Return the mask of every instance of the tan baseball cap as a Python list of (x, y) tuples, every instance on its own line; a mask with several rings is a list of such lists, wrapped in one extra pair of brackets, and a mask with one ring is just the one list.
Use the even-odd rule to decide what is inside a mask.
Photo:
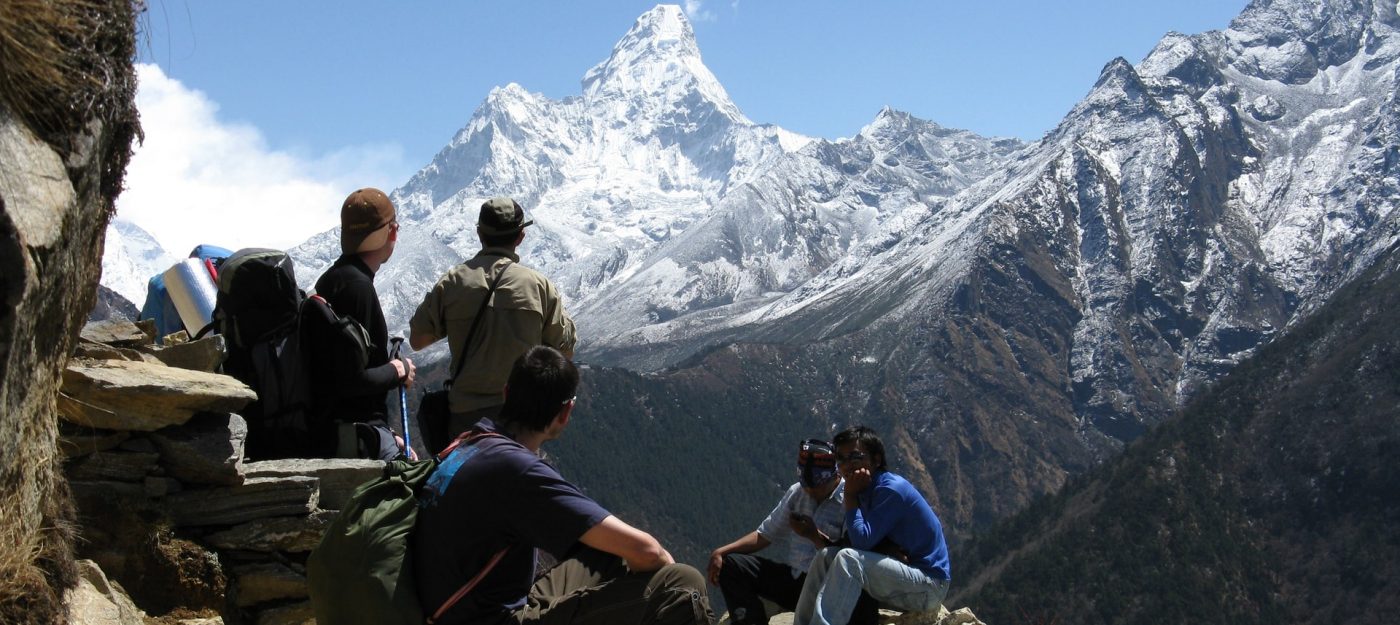
[(390, 199), (381, 190), (374, 188), (362, 188), (351, 193), (344, 202), (341, 211), (341, 234), (342, 252), (346, 254), (376, 250), (381, 248), (388, 242), (389, 226), (395, 221), (396, 211)]

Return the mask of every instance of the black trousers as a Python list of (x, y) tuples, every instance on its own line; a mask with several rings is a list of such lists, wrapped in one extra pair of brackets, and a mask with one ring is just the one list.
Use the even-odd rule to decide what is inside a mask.
[[(795, 610), (806, 578), (805, 571), (794, 578), (792, 567), (753, 555), (732, 553), (724, 556), (719, 576), (718, 584), (729, 611), (733, 625), (767, 625), (771, 615), (766, 613), (761, 600), (765, 599), (789, 611)], [(878, 618), (878, 604), (867, 594), (863, 592), (851, 617), (850, 625), (876, 625)]]

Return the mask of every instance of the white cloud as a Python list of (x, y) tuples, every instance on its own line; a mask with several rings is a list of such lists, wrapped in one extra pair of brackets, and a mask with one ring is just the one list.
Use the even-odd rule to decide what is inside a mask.
[(683, 4), (683, 10), (690, 20), (698, 22), (703, 21), (712, 21), (716, 19), (715, 13), (704, 9), (702, 0), (686, 0)]
[(255, 246), (286, 249), (338, 224), (339, 205), (350, 191), (362, 186), (379, 186), (387, 191), (407, 178), (401, 145), (351, 145), (327, 154), (302, 156), (272, 149), (256, 126), (219, 120), (218, 105), (202, 93), (166, 76), (158, 66), (139, 63), (137, 103), (146, 140), (136, 148), (125, 178), (126, 188), (117, 201), (118, 215), (150, 232), (164, 248), (181, 257), (199, 243), (210, 243), (232, 249)]

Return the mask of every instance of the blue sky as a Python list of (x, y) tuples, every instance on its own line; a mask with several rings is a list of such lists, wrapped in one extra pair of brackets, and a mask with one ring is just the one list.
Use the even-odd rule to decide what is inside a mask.
[[(138, 150), (118, 214), (151, 231), (169, 250), (182, 255), (199, 236), (200, 211), (227, 213), (227, 202), (257, 203), (266, 214), (228, 231), (230, 248), (249, 243), (287, 247), (334, 225), (339, 198), (363, 183), (395, 188), (430, 160), (465, 123), (491, 88), (512, 82), (555, 99), (577, 94), (583, 73), (608, 56), (612, 46), (653, 2), (464, 2), (151, 0), (141, 22), (142, 93), (138, 97), (149, 140)], [(1192, 34), (1226, 27), (1246, 0), (1103, 0), (865, 1), (714, 0), (684, 3), (706, 64), (750, 119), (829, 139), (853, 135), (887, 105), (935, 122), (988, 135), (1035, 139), (1052, 128), (1092, 85), (1104, 64), (1119, 55), (1136, 64), (1168, 30)], [(272, 235), (256, 226), (274, 215), (286, 222)]]

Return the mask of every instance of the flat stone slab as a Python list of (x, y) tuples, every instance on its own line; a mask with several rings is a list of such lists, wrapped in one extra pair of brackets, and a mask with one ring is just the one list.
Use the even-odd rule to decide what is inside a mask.
[(240, 486), (187, 490), (167, 496), (164, 500), (166, 509), (173, 523), (178, 526), (236, 525), (263, 518), (287, 516), (304, 516), (316, 510), (318, 499), (318, 480), (313, 477), (291, 477), (246, 479)]
[(159, 455), (152, 453), (126, 452), (120, 451), (103, 451), (69, 462), (65, 467), (65, 473), (70, 479), (91, 481), (110, 480), (125, 482), (143, 482), (155, 466)]
[(58, 450), (67, 458), (74, 458), (119, 447), (131, 437), (130, 432), (125, 431), (87, 430), (77, 432), (64, 432), (60, 434), (57, 444)]
[(319, 510), (306, 516), (269, 518), (256, 520), (208, 535), (204, 538), (204, 542), (219, 549), (264, 552), (306, 553), (314, 549), (320, 541), (330, 523), (338, 514), (333, 511)]
[(328, 510), (340, 510), (357, 487), (368, 481), (382, 476), (386, 463), (378, 460), (354, 459), (285, 459), (244, 463), (243, 468), (246, 478), (259, 478), (297, 476), (313, 476), (320, 480), (320, 508)]
[(155, 356), (141, 352), (135, 349), (118, 347), (111, 345), (80, 339), (74, 350), (75, 357), (97, 360), (117, 360), (155, 362), (161, 362)]
[(229, 376), (188, 370), (141, 362), (103, 360), (99, 361), (72, 361), (64, 371), (63, 384), (58, 403), (61, 417), (81, 425), (112, 430), (149, 431), (185, 423), (196, 412), (235, 413), (257, 397), (247, 385)]
[(124, 347), (131, 347), (150, 344), (152, 340), (150, 336), (133, 322), (125, 320), (106, 320), (87, 324), (80, 331), (80, 338), (93, 342)]

